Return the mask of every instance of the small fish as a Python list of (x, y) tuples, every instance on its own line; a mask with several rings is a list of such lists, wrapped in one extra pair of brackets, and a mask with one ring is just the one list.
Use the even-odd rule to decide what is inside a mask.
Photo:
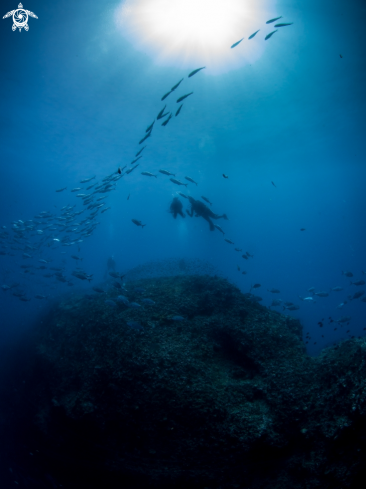
[(182, 196), (184, 198), (188, 199), (188, 198), (184, 193), (180, 192), (177, 193)]
[(25, 294), (25, 292), (19, 291), (14, 291), (13, 294), (13, 296), (18, 297), (24, 296)]
[(176, 112), (175, 115), (176, 116), (178, 116), (180, 112), (183, 105), (182, 103)]
[(293, 24), (293, 22), (291, 23), (283, 23), (275, 24), (274, 28), (275, 27), (280, 27), (289, 26)]
[(112, 300), (108, 299), (104, 301), (105, 303), (106, 304), (114, 308), (118, 307), (117, 306), (117, 304)]
[(335, 320), (335, 322), (340, 323), (348, 323), (351, 319), (352, 318), (347, 316), (343, 316), (337, 320)]
[(153, 177), (157, 178), (157, 175), (152, 174), (152, 173), (144, 171), (145, 172), (141, 172), (142, 175)]
[(140, 226), (143, 228), (145, 226), (147, 225), (145, 223), (144, 226), (141, 222), (141, 221), (134, 219), (132, 219), (132, 221), (135, 225)]
[[(87, 280), (90, 282), (92, 279), (92, 275), (89, 275), (82, 271), (74, 271), (73, 270), (72, 275), (82, 280)], [(62, 278), (64, 277), (59, 277), (58, 279), (63, 282), (65, 282), (67, 281)]]
[(76, 260), (83, 260), (83, 258), (81, 258), (75, 255), (71, 255), (71, 259), (72, 258)]
[(171, 90), (164, 95), (163, 96), (161, 99), (161, 101), (165, 100), (165, 97), (166, 99), (171, 92), (172, 94), (172, 90)]
[(159, 170), (159, 172), (165, 175), (170, 176), (174, 176), (175, 178), (175, 174), (172, 173), (166, 170)]
[(189, 185), (184, 183), (183, 183), (178, 180), (174, 178), (172, 178), (169, 180), (178, 185), (183, 185), (187, 187)]
[(240, 271), (240, 267), (241, 266), (237, 265), (237, 270)]
[(116, 281), (115, 281), (111, 283), (112, 286), (118, 290), (118, 289), (122, 289), (122, 287), (120, 283)]
[(35, 298), (40, 299), (47, 299), (45, 298), (49, 297), (44, 295), (38, 294), (34, 296)]
[(231, 49), (235, 47), (241, 43), (244, 38), (241, 39), (233, 44), (232, 46), (231, 44)]
[(297, 305), (291, 305), (289, 306), (283, 306), (283, 310), (287, 309), (291, 311), (297, 310), (301, 308)]
[(159, 113), (157, 117), (157, 120), (162, 119), (160, 118), (165, 117), (163, 116), (168, 114), (164, 114), (164, 111), (166, 107), (166, 104), (164, 107)]
[(141, 287), (136, 287), (135, 289), (134, 287), (134, 292), (142, 294), (143, 293), (145, 293), (146, 289)]
[(62, 188), (55, 191), (57, 192), (61, 192), (67, 189), (67, 187)]
[(308, 292), (314, 292), (315, 288), (316, 287), (310, 287), (308, 290)]
[(266, 36), (265, 39), (266, 40), (268, 40), (271, 36), (272, 38), (272, 35), (276, 32), (278, 31), (276, 30), (274, 31), (273, 31)]
[(261, 287), (261, 284), (257, 283), (258, 284), (254, 284), (252, 287), (251, 285), (251, 289), (253, 289)]
[(139, 144), (142, 144), (147, 138), (151, 136), (151, 130), (146, 136), (139, 141)]
[(149, 305), (153, 305), (155, 304), (155, 300), (154, 302), (153, 300), (148, 298), (144, 298), (143, 300), (142, 298), (142, 302), (145, 304)]
[(243, 258), (247, 260), (248, 260), (248, 256), (245, 254), (243, 254), (242, 257)]
[(166, 126), (171, 118), (172, 118), (172, 114), (170, 113), (169, 117), (160, 125), (165, 126)]
[(178, 83), (171, 88), (171, 92), (172, 91), (176, 90), (177, 87), (178, 89), (178, 87), (183, 80), (185, 78), (182, 78)]
[(196, 69), (191, 72), (188, 76), (188, 78), (191, 77), (203, 69), (205, 69), (205, 67), (201, 67), (201, 68)]
[(337, 307), (339, 309), (340, 309), (344, 306), (346, 302), (344, 302), (340, 303)]
[(100, 293), (105, 293), (105, 291), (99, 287), (94, 287), (92, 288), (95, 292)]
[(280, 293), (280, 290), (278, 289), (273, 288), (271, 289), (267, 289), (269, 292), (274, 293)]
[(365, 285), (365, 281), (363, 280), (358, 280), (360, 281), (352, 282), (351, 280), (350, 284), (352, 285), (352, 284), (357, 286), (364, 285)]
[(226, 179), (228, 179), (228, 176), (224, 174), (221, 175)]
[(222, 226), (220, 226), (216, 224), (214, 224), (214, 227), (220, 231), (224, 236), (225, 234), (225, 233), (221, 227)]
[(130, 302), (129, 305), (130, 309), (131, 308), (137, 309), (141, 307), (141, 305), (135, 302)]
[(273, 300), (272, 301), (271, 306), (273, 307), (280, 306), (282, 301), (279, 299), (275, 299)]
[(192, 94), (194, 93), (192, 92), (191, 92), (183, 96), (181, 96), (181, 97), (177, 99), (176, 103), (179, 103)]
[(244, 275), (248, 273), (246, 271), (242, 271), (243, 276)]
[(130, 327), (137, 330), (143, 330), (143, 326), (139, 323), (136, 321), (127, 321), (126, 325), (127, 324)]
[(365, 291), (362, 290), (360, 291), (355, 292), (352, 298), (353, 299), (357, 299), (361, 297), (365, 294)]
[(149, 125), (151, 126), (148, 126), (145, 132), (147, 133), (150, 132), (150, 134), (152, 130), (155, 122), (155, 119), (152, 124)]
[(282, 18), (282, 16), (276, 18), (274, 18), (267, 21), (266, 24), (269, 24), (274, 22)]
[(74, 192), (82, 190), (83, 189), (78, 187), (73, 189), (72, 188), (71, 192)]
[(135, 164), (141, 157), (142, 159), (142, 156), (138, 156), (138, 157), (134, 159), (131, 163), (131, 165)]
[(224, 238), (225, 241), (230, 244), (234, 244), (234, 242), (233, 242), (229, 239)]
[(185, 320), (185, 318), (181, 316), (177, 315), (172, 317), (171, 316), (171, 320), (176, 321), (181, 321)]
[(234, 248), (235, 251), (240, 252), (242, 251), (242, 249), (236, 248)]
[(130, 193), (129, 192), (127, 199), (128, 201), (130, 197)]
[(209, 199), (203, 196), (201, 196), (202, 199), (211, 205), (213, 204), (209, 201)]
[(199, 184), (196, 182), (190, 177), (185, 176), (184, 178), (189, 181), (189, 182), (194, 183), (197, 185)]
[(300, 231), (305, 231), (307, 229), (305, 228), (301, 228)]
[(342, 275), (345, 275), (347, 277), (353, 277), (353, 273), (349, 271), (342, 271)]
[(333, 291), (341, 291), (344, 289), (342, 287), (338, 286), (335, 287), (330, 289)]
[(253, 33), (253, 34), (248, 37), (248, 41), (249, 40), (255, 37), (255, 35), (261, 30), (257, 30), (257, 31)]
[(136, 154), (135, 157), (139, 156), (141, 153), (147, 146), (146, 145), (140, 149)]
[(329, 293), (324, 291), (319, 291), (321, 292), (316, 292), (315, 295), (317, 295), (319, 297), (328, 297), (329, 295)]
[(96, 178), (96, 175), (93, 176), (93, 177), (86, 179), (81, 180), (80, 183), (87, 183)]
[(117, 297), (117, 301), (120, 302), (121, 302), (125, 305), (129, 305), (129, 301), (128, 298), (122, 295), (118, 295)]
[(339, 58), (343, 58), (342, 54), (338, 55), (341, 57)]
[(127, 170), (126, 169), (126, 174), (130, 174), (138, 165), (139, 167), (139, 164), (136, 164), (136, 165), (132, 167)]
[(271, 181), (272, 185), (276, 188), (277, 188), (273, 181)]
[(120, 274), (116, 272), (112, 271), (108, 273), (110, 274), (109, 275), (115, 278), (120, 278)]

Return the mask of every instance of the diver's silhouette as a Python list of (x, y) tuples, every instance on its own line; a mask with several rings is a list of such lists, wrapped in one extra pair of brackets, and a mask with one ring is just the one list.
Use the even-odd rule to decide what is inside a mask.
[(196, 217), (203, 217), (209, 224), (211, 232), (215, 230), (214, 224), (211, 219), (218, 219), (223, 218), (228, 220), (227, 214), (220, 215), (213, 213), (204, 203), (193, 198), (189, 196), (188, 198), (191, 204), (191, 211), (187, 210), (187, 214), (192, 218), (194, 212)]

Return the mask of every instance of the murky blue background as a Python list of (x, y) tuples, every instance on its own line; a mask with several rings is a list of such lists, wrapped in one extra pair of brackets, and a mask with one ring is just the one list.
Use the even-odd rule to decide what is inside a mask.
[[(362, 288), (350, 284), (350, 279), (342, 275), (342, 269), (354, 272), (353, 280), (365, 280), (366, 208), (365, 128), (366, 44), (364, 37), (365, 2), (278, 1), (269, 14), (282, 15), (295, 23), (265, 42), (263, 54), (256, 62), (219, 74), (210, 74), (210, 67), (187, 80), (188, 73), (199, 66), (160, 65), (122, 36), (113, 22), (113, 13), (120, 2), (47, 2), (34, 0), (23, 7), (36, 12), (38, 19), (29, 18), (29, 32), (11, 31), (12, 19), (0, 20), (1, 59), (0, 140), (1, 153), (0, 222), (12, 234), (13, 221), (32, 219), (43, 210), (59, 215), (61, 207), (68, 204), (84, 208), (71, 190), (82, 179), (96, 175), (99, 180), (132, 161), (147, 127), (166, 103), (175, 111), (177, 97), (194, 90), (181, 112), (164, 128), (157, 122), (137, 170), (122, 178), (106, 200), (111, 209), (97, 218), (99, 224), (91, 237), (76, 247), (42, 247), (32, 260), (51, 259), (54, 266), (65, 266), (68, 277), (76, 266), (71, 253), (83, 257), (82, 268), (95, 277), (90, 285), (73, 277), (74, 289), (89, 288), (103, 280), (108, 257), (113, 255), (120, 273), (149, 261), (174, 257), (206, 259), (246, 293), (254, 282), (265, 306), (275, 297), (300, 305), (300, 310), (284, 312), (300, 319), (306, 332), (310, 330), (309, 353), (316, 353), (331, 341), (364, 334), (366, 303), (359, 299), (350, 301), (347, 296)], [(47, 304), (34, 298), (35, 294), (50, 294), (52, 299), (72, 289), (65, 284), (42, 277), (40, 271), (30, 277), (21, 269), (23, 249), (11, 251), (7, 238), (1, 238), (0, 248), (15, 255), (0, 255), (0, 283), (20, 282), (32, 301), (22, 302), (9, 291), (0, 291), (0, 342), (7, 344), (38, 320)], [(230, 221), (217, 221), (236, 246), (255, 256), (244, 261), (218, 231), (210, 232), (206, 221), (200, 218), (173, 219), (168, 212), (171, 199), (180, 191), (197, 198), (208, 196), (216, 213), (226, 213)], [(199, 183), (179, 188), (159, 173), (157, 179), (141, 175), (141, 171), (157, 172), (162, 168), (173, 172), (182, 182), (187, 174)], [(337, 285), (345, 288), (311, 304), (299, 300), (298, 296), (309, 297), (308, 287), (321, 292)], [(337, 319), (344, 315), (352, 318), (348, 327), (328, 323), (328, 318)], [(161, 97), (184, 76), (180, 89), (161, 103)], [(2, 15), (16, 7), (15, 1), (2, 2)], [(131, 223), (132, 217), (146, 223), (144, 230)], [(282, 290), (280, 295), (266, 291), (272, 287)], [(324, 318), (325, 324), (321, 332), (317, 323)], [(54, 190), (67, 186), (67, 190), (59, 194)], [(346, 300), (347, 304), (340, 310), (336, 306)]]

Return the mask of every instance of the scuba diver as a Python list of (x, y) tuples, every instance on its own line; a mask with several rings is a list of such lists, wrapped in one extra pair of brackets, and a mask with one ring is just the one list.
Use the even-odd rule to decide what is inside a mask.
[(179, 214), (184, 218), (185, 218), (185, 214), (183, 212), (183, 205), (181, 201), (176, 197), (174, 197), (172, 202), (170, 206), (170, 210), (169, 212), (173, 214), (174, 219), (176, 219), (177, 215), (178, 214)]
[(204, 203), (189, 196), (188, 198), (191, 204), (191, 211), (187, 210), (187, 214), (191, 217), (193, 217), (193, 213), (195, 213), (195, 217), (203, 217), (209, 224), (211, 232), (215, 230), (214, 224), (211, 219), (218, 219), (223, 218), (228, 220), (227, 214), (220, 215), (213, 213)]

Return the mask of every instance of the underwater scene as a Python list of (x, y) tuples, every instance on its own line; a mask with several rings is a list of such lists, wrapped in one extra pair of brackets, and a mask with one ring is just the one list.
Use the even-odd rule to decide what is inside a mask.
[(0, 314), (0, 488), (253, 489), (362, 488), (366, 475), (366, 43), (364, 39), (365, 2), (254, 0), (108, 0), (99, 2), (30, 0), (27, 4), (3, 1), (0, 30), (1, 45)]

